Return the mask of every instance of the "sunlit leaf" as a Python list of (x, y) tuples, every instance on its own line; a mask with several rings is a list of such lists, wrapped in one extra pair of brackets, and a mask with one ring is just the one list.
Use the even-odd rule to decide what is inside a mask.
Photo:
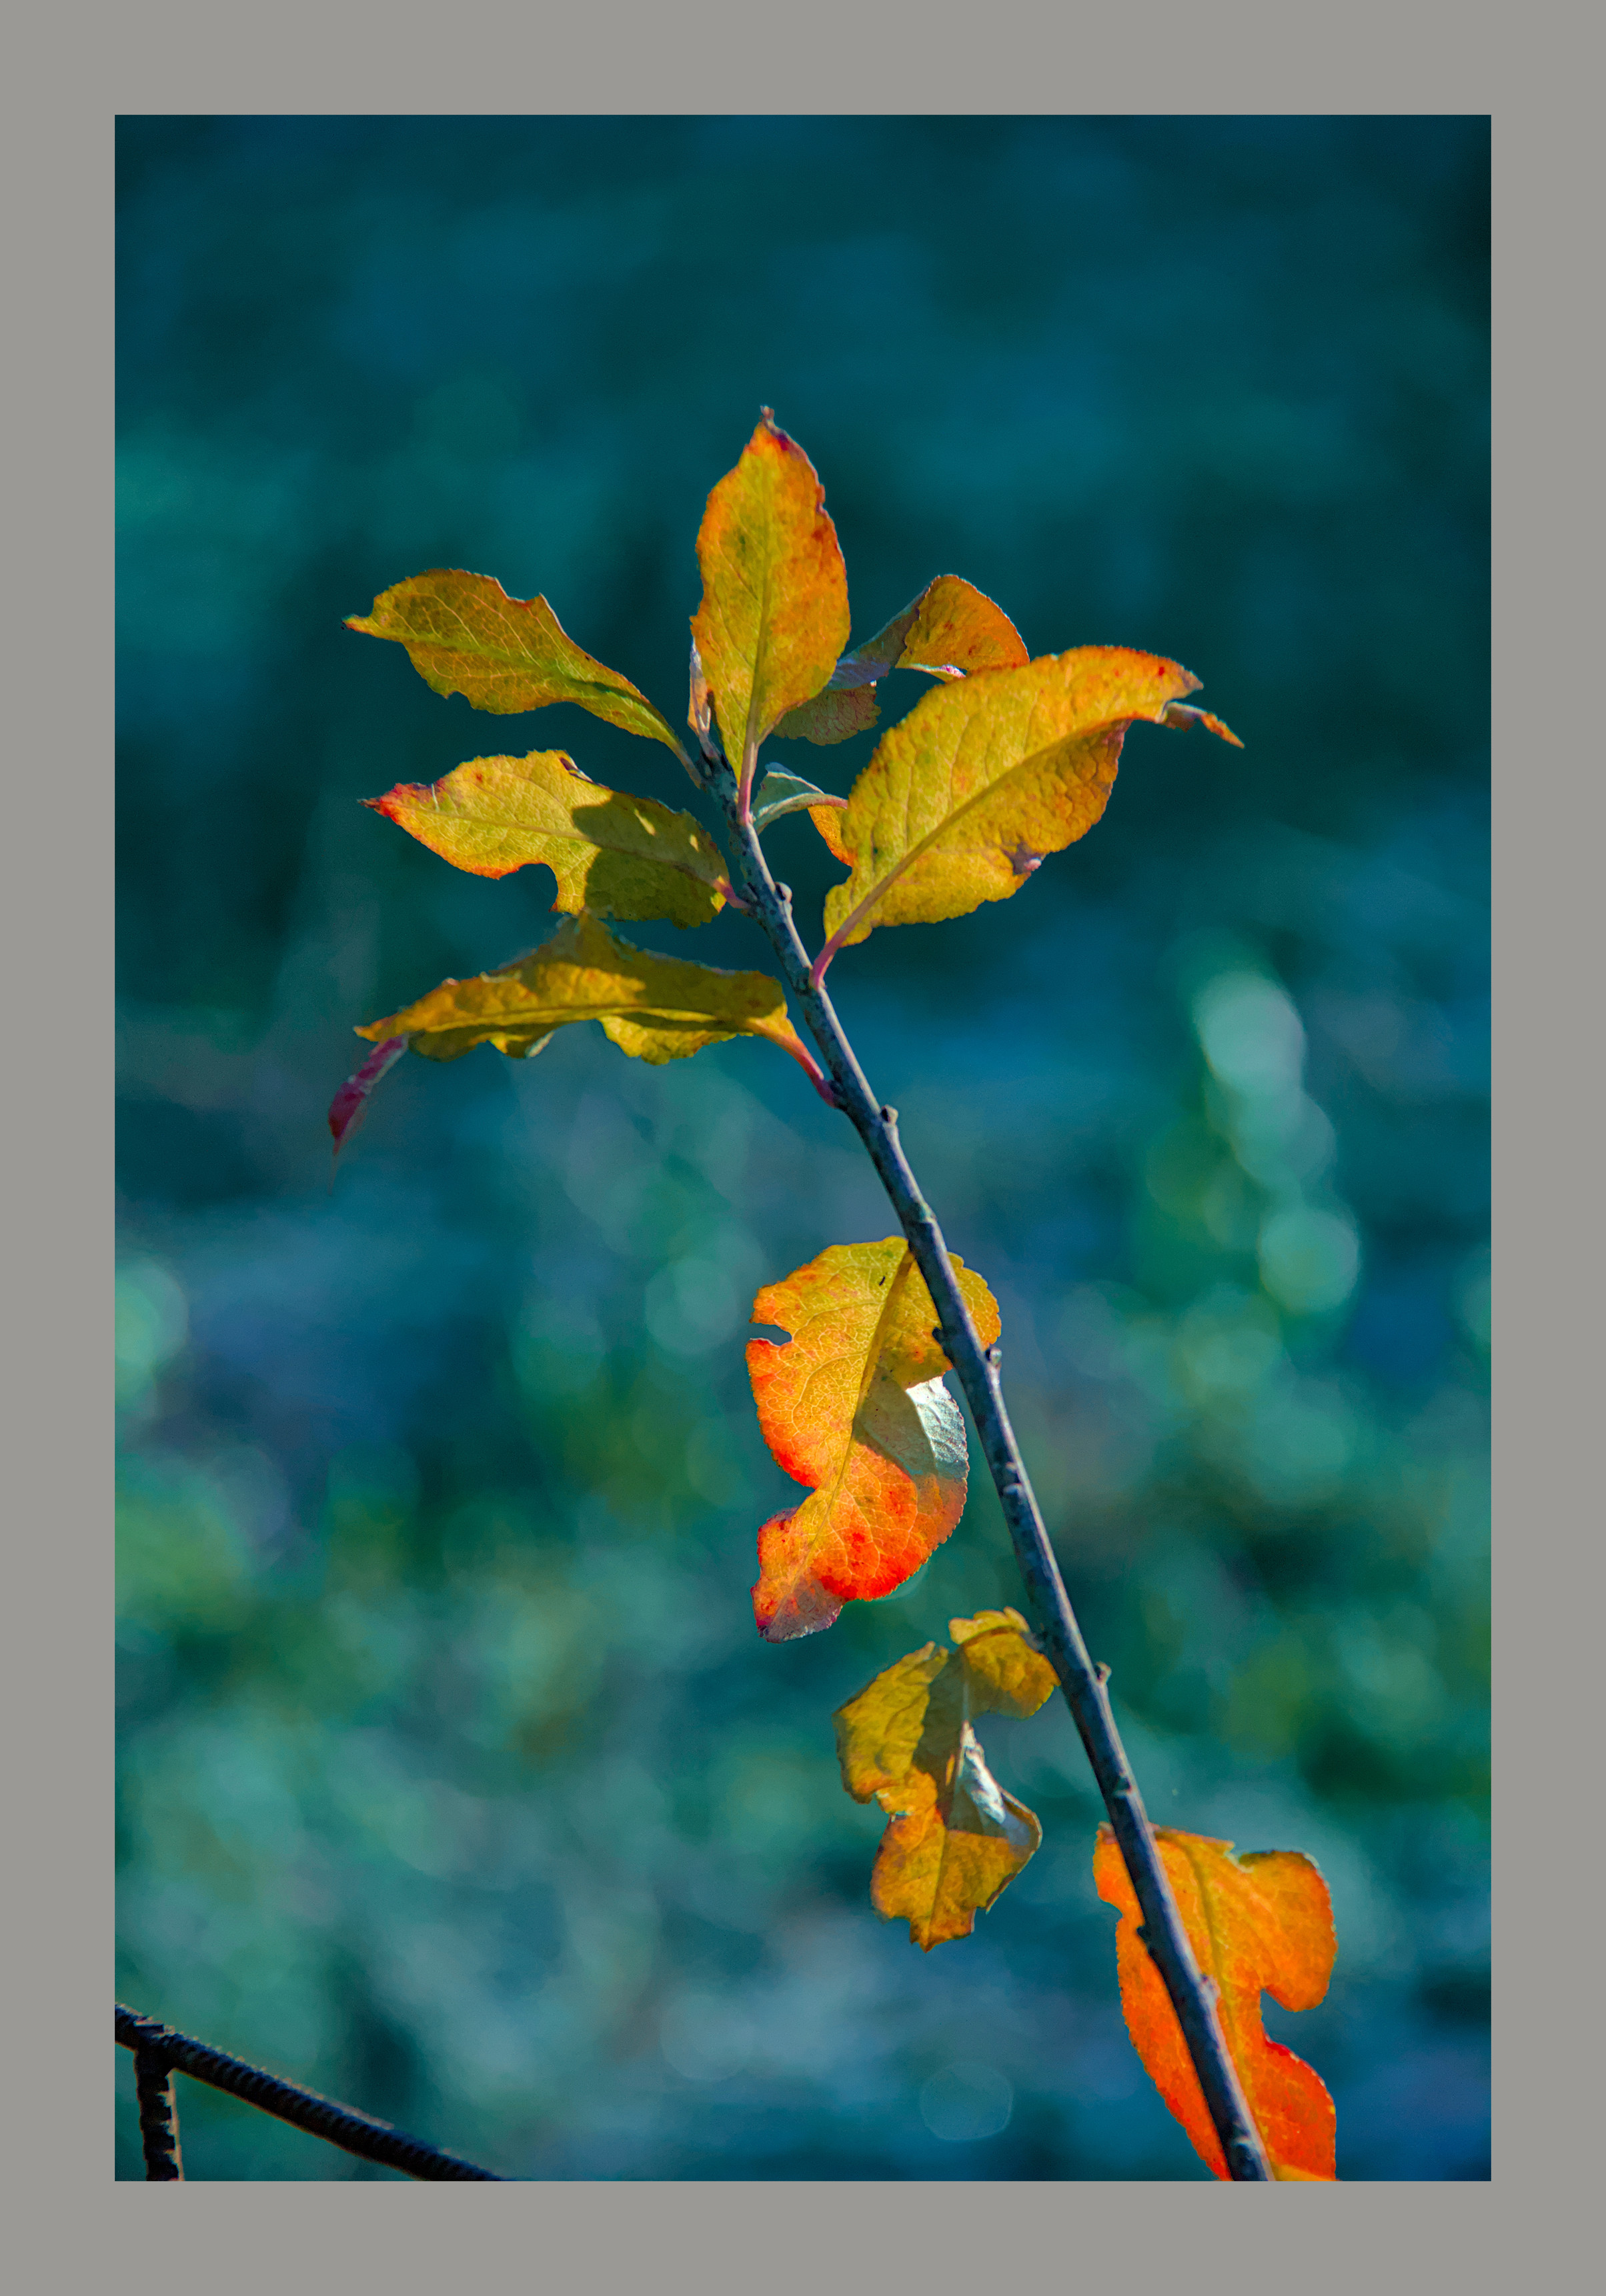
[[(779, 1326), (792, 1335), (785, 1346), (759, 1339), (748, 1343), (747, 1358), (762, 1433), (779, 1465), (812, 1491), (800, 1506), (773, 1517), (758, 1533), (760, 1578), (752, 1594), (759, 1632), (774, 1643), (829, 1627), (847, 1600), (881, 1597), (903, 1583), (955, 1527), (964, 1506), (968, 1465), (964, 1421), (941, 1378), (949, 1362), (934, 1333), (936, 1310), (906, 1244), (900, 1235), (873, 1243), (830, 1247), (814, 1261), (758, 1293), (752, 1320)], [(985, 1346), (998, 1335), (998, 1310), (986, 1283), (955, 1259), (958, 1283)]]
[(847, 800), (824, 792), (806, 779), (783, 771), (772, 770), (766, 773), (755, 791), (751, 816), (754, 828), (760, 831), (782, 816), (797, 810), (840, 809)]
[(696, 545), (704, 588), (692, 631), (714, 702), (727, 758), (736, 767), (765, 739), (782, 716), (823, 688), (848, 640), (849, 622), (846, 574), (833, 524), (823, 510), (823, 493), (811, 462), (766, 412), (735, 468), (717, 483), (709, 496)]
[(406, 1035), (397, 1035), (383, 1040), (337, 1091), (330, 1106), (327, 1119), (336, 1157), (365, 1115), (370, 1096), (381, 1079), (409, 1047)]
[(931, 1643), (886, 1669), (835, 1715), (839, 1757), (846, 1790), (861, 1802), (874, 1798), (889, 1819), (873, 1872), (871, 1899), (883, 1917), (908, 1919), (911, 1939), (924, 1948), (972, 1933), (976, 1912), (987, 1909), (1040, 1845), (1041, 1829), (1034, 1814), (1000, 1788), (988, 1771), (971, 1721), (989, 1710), (1025, 1717), (1036, 1711), (1056, 1687), (1053, 1669), (1029, 1642), (1025, 1620), (1008, 1608), (949, 1622), (955, 1651)]
[(764, 973), (726, 972), (635, 948), (585, 913), (565, 922), (547, 943), (510, 964), (465, 980), (449, 980), (403, 1011), (356, 1031), (372, 1039), (409, 1037), (413, 1050), (432, 1060), (449, 1061), (488, 1041), (512, 1058), (532, 1057), (559, 1026), (594, 1020), (621, 1050), (655, 1064), (686, 1056), (710, 1044), (744, 1034), (766, 1037), (813, 1071), (814, 1065), (788, 1020), (782, 986)]
[(1012, 894), (1048, 854), (1065, 848), (1097, 822), (1109, 798), (1127, 726), (1136, 718), (1165, 722), (1168, 706), (1200, 682), (1175, 662), (1125, 649), (1093, 647), (1041, 659), (1015, 668), (984, 670), (930, 692), (880, 742), (831, 831), (816, 824), (854, 873), (826, 896), (827, 949), (862, 941), (876, 926), (956, 917)]
[(819, 744), (834, 744), (873, 723), (879, 714), (873, 685), (892, 668), (918, 668), (947, 679), (985, 668), (1020, 666), (1029, 659), (1025, 644), (1001, 609), (961, 577), (941, 575), (871, 639), (840, 660), (823, 692), (789, 713), (774, 729), (778, 739), (806, 739)]
[(724, 905), (725, 860), (712, 840), (692, 817), (649, 799), (614, 792), (592, 781), (561, 751), (471, 759), (432, 785), (402, 783), (384, 796), (365, 801), (461, 870), (496, 879), (537, 862), (552, 868), (557, 882), (556, 910), (632, 919), (667, 918), (684, 927), (707, 922)]
[(438, 694), (462, 693), (476, 709), (508, 715), (567, 701), (632, 734), (661, 742), (684, 761), (684, 748), (660, 714), (627, 679), (588, 655), (566, 635), (544, 596), (525, 601), (511, 598), (495, 578), (457, 570), (436, 570), (408, 578), (379, 595), (369, 616), (348, 618), (347, 627), (403, 644), (415, 668)]
[[(1331, 2180), (1335, 2177), (1335, 2112), (1328, 2090), (1311, 2067), (1264, 2033), (1260, 2001), (1263, 1989), (1291, 2012), (1315, 2006), (1324, 1996), (1337, 1950), (1327, 1887), (1315, 1866), (1299, 1852), (1233, 1853), (1232, 1843), (1157, 1827), (1156, 1841), (1200, 1969), (1216, 1982), (1223, 2031), (1275, 2175), (1291, 2179)], [(1138, 1932), (1142, 1916), (1114, 1835), (1107, 1824), (1100, 1829), (1093, 1871), (1099, 1895), (1123, 1913), (1116, 1938), (1122, 2005), (1134, 2044), (1165, 2102), (1215, 2176), (1225, 2180), (1229, 2172), (1169, 1998)]]

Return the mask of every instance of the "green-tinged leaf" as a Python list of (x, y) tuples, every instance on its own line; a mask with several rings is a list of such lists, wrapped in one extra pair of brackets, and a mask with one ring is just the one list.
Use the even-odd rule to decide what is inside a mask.
[[(793, 1336), (784, 1347), (762, 1339), (750, 1342), (746, 1355), (762, 1432), (778, 1464), (811, 1491), (803, 1503), (768, 1520), (758, 1534), (761, 1578), (752, 1590), (756, 1622), (767, 1641), (791, 1639), (831, 1626), (846, 1600), (880, 1598), (901, 1585), (951, 1533), (963, 1513), (969, 1471), (964, 1422), (942, 1378), (949, 1361), (933, 1333), (936, 1310), (904, 1238), (897, 1236), (869, 1243), (832, 1247), (754, 1299), (753, 1321), (779, 1325)], [(984, 1346), (1000, 1330), (997, 1306), (982, 1278), (955, 1259), (955, 1276)]]
[(1013, 894), (1048, 854), (1066, 848), (1098, 821), (1108, 800), (1127, 727), (1136, 718), (1166, 723), (1168, 709), (1200, 682), (1174, 661), (1122, 648), (1092, 647), (1037, 660), (1020, 668), (984, 670), (927, 693), (908, 716), (886, 734), (850, 792), (848, 807), (822, 834), (853, 870), (848, 882), (832, 889), (826, 898), (827, 951), (861, 941), (878, 926), (952, 918)]
[(1026, 1717), (1037, 1710), (1055, 1688), (1054, 1671), (1030, 1643), (1025, 1620), (1008, 1608), (949, 1622), (955, 1651), (930, 1644), (885, 1670), (834, 1716), (843, 1785), (860, 1802), (874, 1798), (889, 1819), (872, 1877), (872, 1902), (884, 1918), (907, 1918), (912, 1939), (924, 1948), (972, 1933), (976, 1914), (990, 1906), (1041, 1843), (1041, 1829), (1034, 1814), (999, 1787), (988, 1770), (971, 1721), (989, 1710)]
[(504, 715), (569, 701), (626, 731), (662, 742), (684, 762), (684, 750), (663, 718), (630, 681), (588, 655), (566, 635), (544, 596), (527, 601), (511, 598), (496, 579), (460, 570), (434, 570), (400, 582), (377, 597), (370, 616), (348, 618), (347, 627), (403, 644), (415, 668), (438, 694), (461, 693), (477, 709)]
[(783, 771), (766, 771), (755, 791), (751, 818), (755, 829), (761, 831), (776, 818), (796, 810), (840, 809), (847, 800), (822, 791), (805, 779)]
[(356, 1030), (372, 1040), (409, 1037), (412, 1050), (434, 1060), (449, 1061), (488, 1041), (512, 1057), (533, 1057), (559, 1027), (594, 1020), (621, 1050), (655, 1064), (687, 1056), (706, 1046), (743, 1034), (766, 1037), (812, 1070), (814, 1066), (789, 1021), (782, 986), (764, 973), (727, 972), (635, 948), (584, 912), (534, 952), (505, 966), (465, 980), (449, 980), (403, 1011)]
[(564, 752), (477, 758), (463, 764), (433, 785), (402, 784), (368, 803), (461, 870), (496, 878), (535, 863), (552, 868), (557, 882), (556, 910), (631, 919), (668, 918), (682, 927), (705, 923), (724, 906), (725, 861), (717, 846), (693, 817), (648, 799), (614, 792), (588, 779)]
[(835, 745), (873, 725), (881, 716), (873, 680), (839, 689), (829, 686), (807, 701), (788, 712), (774, 729), (775, 738), (782, 740), (806, 740), (821, 746)]
[(873, 723), (879, 714), (873, 687), (891, 668), (918, 668), (948, 679), (986, 668), (1024, 665), (1029, 658), (1024, 642), (1002, 610), (961, 577), (940, 576), (874, 636), (840, 660), (823, 693), (788, 714), (774, 728), (776, 737), (834, 744)]
[(846, 574), (833, 524), (823, 510), (823, 492), (809, 459), (766, 412), (736, 466), (712, 489), (696, 545), (704, 588), (692, 632), (710, 690), (727, 758), (737, 768), (786, 712), (823, 688), (848, 640), (849, 623)]

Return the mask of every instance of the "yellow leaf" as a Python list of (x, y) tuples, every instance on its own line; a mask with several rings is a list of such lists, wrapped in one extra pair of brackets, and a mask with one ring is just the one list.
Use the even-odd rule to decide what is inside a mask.
[(684, 762), (684, 750), (662, 717), (630, 681), (588, 655), (566, 635), (545, 597), (526, 601), (511, 598), (494, 578), (458, 570), (435, 570), (404, 580), (376, 598), (370, 617), (347, 619), (348, 628), (401, 643), (427, 685), (442, 696), (461, 693), (477, 709), (504, 715), (569, 701), (633, 734), (660, 741)]
[(434, 1060), (450, 1061), (487, 1041), (512, 1057), (532, 1057), (558, 1027), (597, 1020), (609, 1037), (627, 1053), (655, 1064), (687, 1056), (708, 1045), (743, 1034), (767, 1037), (814, 1074), (815, 1067), (789, 1021), (781, 984), (759, 972), (731, 972), (635, 948), (584, 912), (531, 954), (494, 971), (463, 980), (449, 980), (406, 1009), (356, 1032), (376, 1042), (406, 1036), (413, 1050)]
[(717, 846), (693, 818), (650, 799), (616, 793), (588, 779), (565, 753), (555, 751), (468, 760), (433, 785), (402, 784), (368, 803), (461, 870), (496, 879), (537, 862), (551, 868), (557, 881), (556, 910), (631, 919), (668, 918), (682, 927), (707, 922), (723, 907), (725, 864)]
[[(799, 1481), (815, 1487), (801, 1505), (772, 1518), (758, 1532), (761, 1578), (752, 1592), (759, 1632), (773, 1643), (829, 1627), (847, 1600), (880, 1598), (903, 1583), (955, 1527), (964, 1506), (968, 1470), (965, 1423), (941, 1378), (949, 1362), (932, 1332), (937, 1319), (929, 1292), (901, 1235), (871, 1243), (833, 1247), (754, 1299), (753, 1321), (779, 1325), (793, 1335), (788, 1345), (750, 1341), (746, 1356), (763, 1435), (778, 1464)], [(983, 1280), (955, 1259), (957, 1280), (985, 1346), (999, 1332), (997, 1306)]]
[(766, 413), (737, 465), (712, 489), (696, 545), (705, 588), (692, 629), (718, 720), (726, 756), (748, 782), (755, 752), (782, 716), (823, 688), (848, 640), (849, 623), (846, 574), (833, 524), (824, 511), (823, 488), (807, 455)]
[(789, 713), (774, 729), (777, 739), (807, 739), (818, 744), (834, 744), (873, 723), (879, 713), (873, 696), (874, 685), (891, 668), (918, 668), (947, 679), (988, 668), (1020, 666), (1028, 660), (1026, 645), (1002, 610), (961, 577), (941, 575), (874, 636), (840, 660), (823, 692)]
[(1050, 1664), (1029, 1644), (1025, 1620), (1011, 1609), (950, 1621), (955, 1652), (931, 1644), (896, 1662), (835, 1714), (838, 1751), (845, 1787), (860, 1802), (874, 1798), (889, 1819), (872, 1877), (872, 1901), (884, 1918), (906, 1918), (912, 1939), (924, 1948), (972, 1933), (976, 1913), (989, 1907), (1040, 1844), (1041, 1829), (1033, 1813), (999, 1787), (988, 1770), (971, 1720), (987, 1710), (1028, 1716), (1050, 1695), (1057, 1681)]
[(1040, 659), (1019, 668), (985, 670), (933, 691), (883, 737), (834, 821), (810, 816), (854, 873), (828, 894), (824, 909), (828, 939), (816, 969), (822, 971), (838, 947), (861, 941), (877, 926), (963, 916), (984, 903), (1010, 898), (1048, 853), (1064, 849), (1098, 821), (1107, 802), (1127, 726), (1136, 718), (1164, 722), (1168, 705), (1200, 682), (1176, 662), (1125, 649), (1094, 647)]

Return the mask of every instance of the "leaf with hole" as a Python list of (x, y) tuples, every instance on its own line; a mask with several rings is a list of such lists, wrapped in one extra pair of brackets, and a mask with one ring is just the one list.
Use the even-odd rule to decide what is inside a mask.
[[(959, 1521), (966, 1495), (968, 1456), (963, 1419), (942, 1380), (949, 1361), (932, 1332), (937, 1319), (930, 1294), (902, 1235), (871, 1243), (833, 1246), (754, 1299), (753, 1321), (778, 1325), (792, 1336), (784, 1346), (760, 1338), (748, 1343), (747, 1360), (762, 1433), (779, 1465), (812, 1490), (800, 1505), (773, 1517), (758, 1532), (760, 1578), (753, 1591), (756, 1620), (765, 1639), (776, 1643), (828, 1628), (846, 1601), (887, 1595), (914, 1572)], [(955, 1259), (955, 1274), (984, 1346), (1000, 1330), (997, 1306), (983, 1280)]]
[(838, 947), (863, 941), (875, 927), (956, 917), (1013, 894), (1049, 853), (1063, 849), (1098, 821), (1107, 802), (1127, 729), (1136, 718), (1164, 722), (1168, 706), (1200, 682), (1174, 661), (1126, 649), (1093, 646), (1011, 668), (982, 671), (930, 692), (881, 740), (830, 829), (815, 816), (832, 849), (851, 865), (852, 875), (826, 896), (826, 963)]
[(704, 589), (692, 627), (703, 676), (710, 688), (727, 758), (739, 771), (785, 713), (822, 690), (848, 641), (849, 624), (846, 573), (833, 524), (823, 510), (823, 492), (811, 462), (766, 412), (735, 468), (718, 482), (709, 497), (696, 546)]
[(624, 1052), (654, 1064), (685, 1057), (709, 1045), (745, 1034), (767, 1038), (814, 1073), (815, 1066), (789, 1021), (781, 984), (761, 972), (731, 972), (634, 947), (587, 913), (566, 921), (546, 944), (511, 964), (468, 980), (448, 980), (406, 1009), (356, 1031), (374, 1040), (407, 1037), (414, 1051), (436, 1061), (452, 1061), (484, 1042), (515, 1058), (532, 1058), (561, 1026), (594, 1020)]
[(882, 1917), (908, 1919), (911, 1939), (923, 1948), (971, 1934), (977, 1912), (987, 1910), (1040, 1845), (1041, 1829), (1034, 1813), (1000, 1788), (987, 1767), (972, 1720), (987, 1711), (1025, 1717), (1037, 1710), (1056, 1686), (1054, 1670), (1031, 1643), (1024, 1618), (1009, 1608), (949, 1621), (955, 1651), (930, 1643), (888, 1668), (834, 1716), (844, 1788), (860, 1802), (874, 1799), (889, 1818), (872, 1877), (872, 1902)]
[(414, 667), (436, 693), (461, 693), (478, 709), (508, 715), (568, 701), (632, 734), (660, 742), (685, 763), (685, 750), (663, 718), (630, 681), (587, 654), (566, 635), (544, 595), (527, 601), (512, 598), (495, 578), (459, 570), (434, 570), (406, 579), (380, 594), (368, 616), (347, 618), (348, 628), (403, 644)]
[(666, 918), (683, 927), (704, 923), (723, 907), (725, 864), (719, 849), (693, 817), (649, 799), (615, 792), (590, 780), (563, 751), (470, 759), (432, 785), (404, 783), (368, 803), (460, 870), (496, 879), (533, 863), (549, 866), (556, 880), (555, 910), (634, 920)]
[[(1200, 1968), (1217, 1986), (1222, 2030), (1274, 2173), (1280, 2179), (1335, 2179), (1335, 2116), (1332, 2097), (1314, 2069), (1264, 2032), (1259, 1997), (1265, 1990), (1290, 2012), (1313, 2007), (1323, 1998), (1337, 1951), (1329, 1893), (1316, 1866), (1298, 1851), (1233, 1854), (1231, 1842), (1157, 1827), (1155, 1839)], [(1123, 1914), (1117, 1933), (1118, 1975), (1128, 2030), (1147, 2070), (1201, 2159), (1224, 2181), (1228, 2169), (1168, 1995), (1139, 1934), (1142, 1915), (1112, 1831), (1104, 1824), (1100, 1827), (1093, 1869), (1097, 1893)]]
[(985, 668), (1020, 666), (1029, 660), (1026, 645), (1004, 611), (963, 578), (946, 574), (935, 578), (923, 592), (872, 638), (840, 659), (823, 693), (788, 714), (774, 728), (776, 739), (805, 739), (819, 744), (834, 744), (874, 723), (879, 714), (874, 685), (892, 668), (919, 668), (941, 678), (955, 678)]

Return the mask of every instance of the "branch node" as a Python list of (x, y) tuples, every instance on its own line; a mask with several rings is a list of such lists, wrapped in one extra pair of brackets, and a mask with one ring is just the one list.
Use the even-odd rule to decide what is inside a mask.
[(1108, 1683), (1111, 1674), (1111, 1667), (1106, 1662), (1098, 1662), (1094, 1669), (1095, 1677), (1101, 1686)]
[(898, 1111), (895, 1106), (884, 1105), (879, 1111), (881, 1121), (889, 1127), (895, 1127), (898, 1119)]

